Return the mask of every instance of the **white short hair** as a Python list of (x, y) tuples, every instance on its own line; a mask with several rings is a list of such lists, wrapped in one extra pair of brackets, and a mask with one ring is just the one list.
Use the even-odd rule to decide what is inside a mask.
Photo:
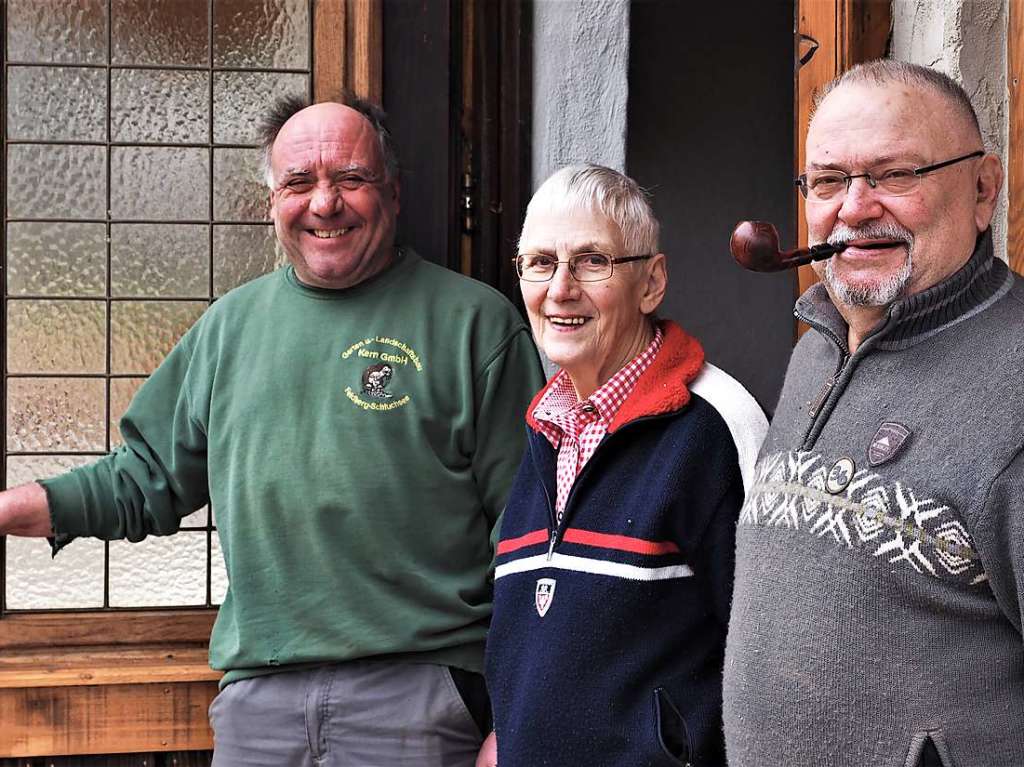
[(604, 216), (618, 227), (621, 233), (626, 255), (652, 255), (658, 252), (660, 226), (650, 205), (648, 193), (633, 180), (624, 174), (606, 167), (588, 164), (567, 166), (555, 172), (536, 191), (527, 208), (527, 218), (532, 211), (587, 210)]

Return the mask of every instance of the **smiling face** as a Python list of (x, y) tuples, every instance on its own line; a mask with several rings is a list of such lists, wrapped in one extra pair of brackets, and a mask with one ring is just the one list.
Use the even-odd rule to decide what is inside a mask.
[(355, 110), (336, 103), (322, 103), (301, 110), (285, 123), (273, 144), (270, 163), (273, 180), (271, 195), (271, 214), (279, 241), (293, 264), (300, 282), (316, 287), (338, 289), (351, 287), (382, 271), (393, 261), (395, 224), (399, 208), (398, 181), (386, 179), (385, 165), (376, 133), (369, 122)]
[[(944, 280), (965, 264), (973, 251), (977, 235), (989, 226), (1001, 177), (998, 161), (993, 157), (965, 161), (925, 176), (914, 190), (906, 196), (888, 197), (869, 187), (864, 179), (855, 179), (841, 202), (810, 202), (805, 206), (810, 244), (853, 239), (854, 245), (815, 268), (842, 312), (857, 311), (857, 307), (882, 307), (905, 295), (921, 292)], [(849, 174), (880, 171), (897, 164), (918, 167), (951, 159), (980, 148), (980, 137), (944, 96), (931, 89), (894, 82), (884, 84), (856, 83), (839, 86), (826, 97), (815, 114), (807, 135), (807, 169), (836, 169)], [(893, 246), (883, 249), (863, 249), (855, 246), (888, 241)]]
[[(648, 260), (615, 265), (612, 278), (597, 282), (579, 282), (570, 276), (567, 263), (560, 263), (549, 282), (520, 281), (520, 285), (536, 342), (551, 361), (564, 368), (582, 399), (588, 396), (649, 344), (654, 334), (649, 317), (664, 297), (666, 279), (664, 255), (658, 254)], [(520, 240), (519, 253), (549, 254), (564, 262), (575, 254), (595, 251), (618, 257), (644, 254), (624, 253), (620, 229), (605, 216), (583, 209), (531, 211), (527, 215)]]

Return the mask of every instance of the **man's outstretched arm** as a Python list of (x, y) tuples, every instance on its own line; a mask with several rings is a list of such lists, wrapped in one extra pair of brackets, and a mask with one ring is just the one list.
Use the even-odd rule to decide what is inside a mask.
[(34, 482), (15, 487), (0, 493), (0, 535), (11, 535), (27, 537), (47, 537), (53, 535), (49, 508), (46, 493), (40, 484)]

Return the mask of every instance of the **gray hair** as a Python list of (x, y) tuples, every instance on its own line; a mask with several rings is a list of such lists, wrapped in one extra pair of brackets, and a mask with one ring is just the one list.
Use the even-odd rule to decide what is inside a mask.
[(900, 83), (911, 86), (928, 89), (946, 99), (981, 143), (982, 139), (977, 114), (968, 95), (961, 85), (944, 73), (929, 67), (890, 59), (877, 59), (856, 65), (826, 84), (814, 97), (811, 119), (825, 98), (834, 90), (844, 85), (865, 84), (882, 86), (893, 83)]
[[(312, 104), (305, 96), (289, 95), (277, 98), (264, 115), (258, 126), (257, 131), (261, 151), (260, 166), (261, 173), (268, 187), (273, 188), (274, 184), (271, 161), (271, 155), (274, 143), (280, 131), (289, 119)], [(360, 113), (370, 124), (377, 136), (385, 168), (385, 181), (392, 181), (399, 176), (399, 163), (397, 151), (392, 137), (385, 124), (386, 115), (380, 106), (371, 101), (356, 97), (346, 92), (338, 102)]]
[(587, 210), (602, 215), (618, 226), (627, 255), (645, 255), (658, 253), (660, 226), (649, 203), (649, 194), (632, 179), (624, 174), (606, 167), (588, 164), (568, 166), (554, 172), (536, 191), (527, 208), (527, 218), (532, 211), (567, 210)]

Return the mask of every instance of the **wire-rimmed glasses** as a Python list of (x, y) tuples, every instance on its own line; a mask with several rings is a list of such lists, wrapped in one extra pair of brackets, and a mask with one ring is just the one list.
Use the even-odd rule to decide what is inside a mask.
[(559, 264), (567, 264), (571, 276), (578, 282), (595, 282), (605, 280), (611, 277), (614, 271), (614, 265), (636, 261), (650, 259), (651, 255), (644, 255), (621, 257), (615, 257), (599, 252), (586, 252), (572, 255), (568, 260), (561, 261), (551, 254), (523, 253), (513, 258), (520, 279), (530, 282), (543, 282), (552, 280)]
[(825, 169), (809, 171), (796, 179), (795, 184), (808, 202), (818, 202), (833, 203), (843, 200), (854, 179), (863, 178), (872, 189), (888, 196), (903, 196), (913, 192), (926, 175), (969, 159), (984, 156), (984, 150), (977, 151), (948, 160), (920, 167), (901, 165), (895, 165), (871, 172), (848, 174), (836, 169)]

